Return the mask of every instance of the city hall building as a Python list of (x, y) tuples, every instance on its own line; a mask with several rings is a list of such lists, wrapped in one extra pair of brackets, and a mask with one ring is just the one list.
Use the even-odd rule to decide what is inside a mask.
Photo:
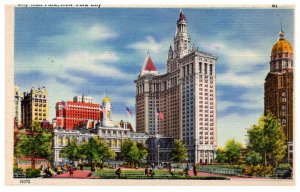
[[(167, 58), (167, 73), (160, 75), (155, 66), (154, 62), (148, 53), (141, 71), (136, 81), (136, 128), (137, 132), (145, 132), (151, 134), (159, 134), (176, 139), (182, 139), (188, 147), (189, 162), (204, 163), (212, 163), (214, 160), (214, 152), (217, 146), (216, 104), (216, 81), (215, 68), (217, 57), (211, 54), (200, 51), (193, 45), (191, 45), (191, 40), (188, 32), (186, 16), (181, 10), (177, 21), (176, 34), (173, 41), (173, 46), (170, 46)], [(163, 114), (162, 116), (157, 113)]]
[[(126, 139), (131, 139), (137, 142), (141, 142), (145, 143), (149, 136), (147, 134), (139, 133), (134, 133), (123, 123), (124, 126), (122, 127), (118, 124), (114, 123), (112, 119), (112, 112), (111, 101), (109, 97), (106, 95), (102, 102), (101, 108), (101, 112), (102, 116), (101, 120), (93, 120), (93, 127), (86, 126), (80, 126), (73, 129), (67, 129), (57, 126), (54, 130), (54, 142), (53, 146), (54, 152), (54, 163), (58, 165), (61, 164), (68, 163), (69, 160), (62, 157), (61, 152), (70, 142), (75, 140), (79, 144), (87, 141), (91, 138), (95, 138), (103, 140), (110, 148), (118, 154), (120, 153), (122, 144)], [(74, 118), (71, 115), (70, 118)], [(90, 102), (93, 100), (89, 100)]]

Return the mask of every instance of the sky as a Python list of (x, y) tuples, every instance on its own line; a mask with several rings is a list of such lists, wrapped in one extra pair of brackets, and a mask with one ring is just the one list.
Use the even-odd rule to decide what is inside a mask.
[[(169, 46), (172, 45), (179, 13), (179, 8), (102, 8), (98, 9), (86, 8), (15, 8), (15, 84), (20, 86), (22, 91), (29, 91), (31, 87), (45, 86), (49, 92), (50, 115), (49, 120), (55, 117), (55, 103), (62, 100), (72, 100), (73, 96), (85, 94), (93, 97), (95, 103), (101, 103), (106, 93), (111, 98), (113, 109), (113, 121), (126, 120), (125, 105), (135, 111), (135, 80), (139, 74), (148, 50), (160, 74), (166, 73), (166, 63)], [(294, 13), (292, 9), (256, 9), (184, 8), (184, 12), (187, 18), (189, 34), (192, 42), (202, 51), (210, 53), (218, 57), (216, 65), (217, 87), (217, 132), (218, 145), (222, 146), (229, 139), (233, 138), (246, 144), (246, 129), (257, 123), (258, 119), (263, 114), (264, 80), (269, 70), (270, 55), (272, 46), (276, 43), (282, 22), (282, 28), (285, 33), (285, 38), (294, 46)], [(135, 112), (132, 117), (127, 117), (128, 121), (135, 125)]]

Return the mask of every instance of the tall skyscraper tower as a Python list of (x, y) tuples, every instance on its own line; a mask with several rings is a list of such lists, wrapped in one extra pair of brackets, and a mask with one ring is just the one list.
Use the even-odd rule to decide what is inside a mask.
[[(178, 21), (177, 19), (176, 33), (173, 44), (174, 49), (170, 45), (167, 60), (167, 74), (159, 75), (153, 62), (149, 55), (147, 57), (141, 72), (136, 81), (136, 123), (137, 131), (142, 132), (147, 132), (151, 134), (160, 134), (178, 139), (182, 139), (188, 147), (189, 162), (198, 162), (212, 163), (214, 160), (214, 152), (216, 148), (217, 129), (216, 122), (216, 89), (215, 85), (216, 81), (215, 71), (216, 57), (208, 53), (202, 52), (195, 48), (190, 46), (190, 39), (187, 28), (187, 20), (183, 11), (180, 11)], [(163, 118), (158, 118), (157, 111), (164, 113)]]
[(15, 95), (14, 99), (15, 107), (15, 127), (17, 128), (21, 126), (22, 124), (22, 118), (21, 107), (21, 103), (23, 99), (23, 97), (20, 89), (19, 86), (15, 85), (14, 90)]
[(278, 41), (274, 44), (271, 52), (270, 71), (265, 79), (264, 89), (264, 108), (265, 112), (269, 111), (275, 115), (280, 121), (286, 135), (287, 142), (288, 148), (288, 161), (291, 161), (293, 158), (293, 56), (293, 49), (291, 45), (284, 37), (284, 33), (281, 29), (279, 36)]

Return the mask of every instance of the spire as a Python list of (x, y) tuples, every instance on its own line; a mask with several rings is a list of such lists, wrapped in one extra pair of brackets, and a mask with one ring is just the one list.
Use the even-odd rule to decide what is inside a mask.
[(148, 74), (152, 74), (154, 75), (158, 74), (157, 70), (150, 56), (149, 52), (148, 50), (144, 65), (141, 71), (141, 74), (140, 75)]
[(186, 16), (184, 14), (182, 9), (180, 9), (180, 11), (179, 18), (177, 22), (183, 21), (187, 21)]
[(281, 19), (281, 23), (279, 35), (279, 39), (284, 39), (284, 32), (282, 28), (282, 17)]
[(173, 50), (171, 44), (169, 48), (168, 59), (173, 59)]
[(144, 70), (149, 71), (156, 71), (156, 68), (148, 52), (147, 57), (147, 59), (146, 64), (144, 68)]

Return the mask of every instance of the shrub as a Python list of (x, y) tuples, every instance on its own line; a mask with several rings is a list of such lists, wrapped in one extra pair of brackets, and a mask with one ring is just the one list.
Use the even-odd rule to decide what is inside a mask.
[(33, 178), (40, 177), (40, 170), (36, 169), (35, 169), (30, 168), (26, 169), (25, 173), (27, 178)]
[(245, 175), (254, 176), (270, 176), (274, 174), (274, 170), (272, 166), (268, 165), (269, 166), (259, 165), (249, 165), (244, 168), (244, 173)]
[(15, 172), (22, 173), (23, 173), (23, 169), (15, 166), (14, 165), (13, 170), (14, 174)]
[(279, 170), (287, 170), (291, 168), (291, 165), (287, 163), (283, 164), (279, 164), (277, 168)]

